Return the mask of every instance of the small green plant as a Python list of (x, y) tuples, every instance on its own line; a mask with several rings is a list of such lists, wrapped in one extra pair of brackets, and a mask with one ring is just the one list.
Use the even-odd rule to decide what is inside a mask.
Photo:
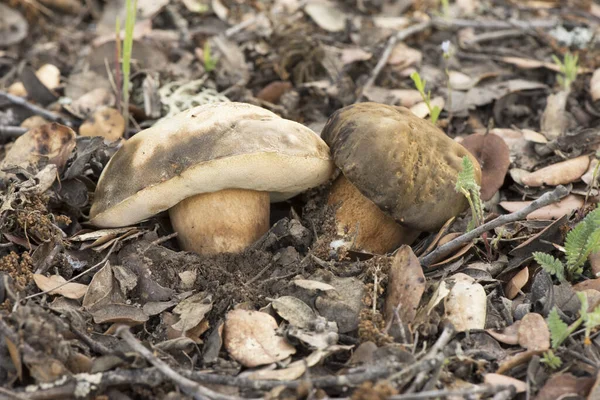
[(450, 16), (449, 11), (449, 0), (440, 0), (441, 15), (445, 18), (447, 18)]
[(423, 100), (426, 104), (428, 108), (430, 116), (430, 121), (434, 124), (436, 123), (439, 117), (441, 110), (437, 105), (432, 107), (431, 102), (431, 92), (429, 91), (425, 92), (425, 88), (426, 82), (425, 80), (421, 80), (419, 73), (415, 71), (410, 76), (414, 83), (416, 88), (419, 92)]
[(562, 364), (562, 360), (558, 356), (554, 354), (553, 350), (547, 350), (544, 354), (542, 360), (541, 358), (541, 362), (546, 364), (550, 368), (554, 370), (559, 369)]
[(472, 218), (467, 229), (471, 230), (476, 226), (483, 224), (483, 205), (480, 196), (480, 188), (475, 178), (475, 169), (473, 164), (469, 157), (465, 156), (462, 159), (462, 171), (458, 174), (458, 178), (455, 187), (456, 191), (463, 194), (467, 198), (472, 214)]
[(600, 325), (600, 306), (597, 306), (592, 312), (588, 312), (589, 305), (587, 295), (582, 292), (576, 292), (581, 304), (581, 305), (579, 318), (570, 325), (567, 325), (560, 317), (556, 307), (553, 307), (548, 316), (547, 321), (548, 327), (550, 331), (552, 349), (556, 349), (561, 346), (564, 341), (583, 324), (585, 329), (585, 334), (584, 343), (589, 346), (591, 331)]
[(568, 52), (564, 56), (564, 58), (562, 62), (556, 55), (552, 55), (552, 59), (559, 67), (561, 75), (557, 75), (557, 80), (564, 90), (569, 91), (571, 85), (576, 79), (578, 71), (578, 55), (574, 55)]
[(210, 45), (209, 41), (204, 42), (203, 53), (203, 60), (205, 71), (209, 73), (215, 69), (218, 62), (218, 59), (212, 56), (212, 54)]
[(583, 267), (589, 255), (593, 252), (600, 250), (600, 207), (592, 211), (567, 234), (565, 244), (566, 264), (549, 254), (534, 251), (533, 256), (537, 263), (541, 265), (544, 270), (562, 280), (566, 277), (571, 278), (577, 277), (583, 273)]
[(117, 51), (119, 59), (122, 61), (122, 82), (123, 116), (125, 120), (125, 131), (126, 133), (129, 125), (129, 108), (130, 86), (131, 59), (133, 44), (133, 32), (136, 20), (137, 6), (137, 0), (126, 0), (126, 10), (125, 35), (121, 53), (120, 32), (120, 19), (117, 18), (116, 24), (117, 36)]

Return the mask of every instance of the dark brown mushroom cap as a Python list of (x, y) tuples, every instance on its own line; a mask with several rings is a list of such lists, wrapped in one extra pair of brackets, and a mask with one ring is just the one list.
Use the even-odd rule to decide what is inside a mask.
[(504, 140), (493, 133), (484, 135), (478, 134), (473, 134), (468, 136), (462, 141), (462, 145), (478, 159), (482, 170), (481, 199), (484, 201), (490, 200), (503, 184), (510, 165), (510, 159), (509, 157), (510, 151)]
[(360, 192), (401, 224), (418, 230), (435, 231), (449, 219), (465, 210), (468, 204), (464, 196), (454, 190), (458, 175), (462, 168), (462, 156), (470, 156), (477, 170), (479, 183), (481, 178), (477, 160), (462, 146), (448, 137), (440, 130), (429, 122), (419, 118), (406, 108), (368, 102), (352, 105), (338, 110), (331, 116), (322, 132), (322, 138), (329, 145), (335, 163)]

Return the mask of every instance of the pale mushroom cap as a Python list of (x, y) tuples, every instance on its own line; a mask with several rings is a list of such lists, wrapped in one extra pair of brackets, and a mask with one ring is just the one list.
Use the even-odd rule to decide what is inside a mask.
[(345, 176), (361, 193), (398, 222), (413, 229), (431, 231), (438, 229), (449, 219), (465, 210), (468, 204), (464, 196), (454, 190), (458, 175), (462, 168), (462, 157), (467, 156), (473, 161), (479, 184), (482, 180), (478, 162), (465, 148), (451, 139), (429, 122), (417, 117), (407, 108), (367, 102), (345, 107), (335, 112), (330, 118), (323, 130), (322, 137), (329, 146), (335, 162)]
[(199, 106), (166, 119), (139, 133), (125, 143), (109, 161), (99, 180), (90, 214), (92, 224), (102, 227), (125, 226), (139, 222), (171, 207), (190, 196), (227, 189), (246, 189), (271, 192), (271, 201), (281, 201), (325, 182), (330, 178), (333, 168), (328, 146), (316, 133), (301, 124), (281, 118), (268, 110), (248, 104), (231, 102)]

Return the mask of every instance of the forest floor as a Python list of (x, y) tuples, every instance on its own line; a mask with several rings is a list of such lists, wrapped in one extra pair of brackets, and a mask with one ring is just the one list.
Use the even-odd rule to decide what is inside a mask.
[[(597, 399), (600, 395), (600, 243), (599, 181), (600, 137), (600, 6), (590, 0), (420, 0), (252, 1), (230, 0), (138, 0), (135, 21), (124, 0), (3, 0), (0, 11), (0, 399), (227, 399), (250, 398), (291, 399), (383, 399), (474, 398)], [(420, 118), (432, 120), (451, 139), (467, 148), (479, 161), (482, 172), (480, 190), (466, 190), (475, 205), (433, 232), (421, 232), (411, 244), (377, 254), (353, 246), (353, 233), (335, 228), (337, 208), (328, 201), (331, 181), (271, 206), (271, 229), (243, 252), (205, 255), (182, 251), (166, 212), (127, 227), (99, 228), (89, 222), (97, 183), (110, 158), (140, 131), (154, 125), (160, 119), (205, 103), (248, 102), (320, 133), (334, 111), (365, 101), (405, 107)], [(127, 35), (132, 39), (130, 66), (121, 62), (128, 52)], [(415, 88), (415, 72), (425, 84), (423, 94)], [(450, 151), (439, 147), (440, 160)], [(435, 207), (448, 207), (443, 197)], [(117, 41), (116, 20), (122, 29)]]

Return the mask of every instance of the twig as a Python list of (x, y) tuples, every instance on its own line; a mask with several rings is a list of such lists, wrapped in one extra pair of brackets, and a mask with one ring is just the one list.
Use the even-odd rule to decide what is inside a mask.
[(538, 209), (558, 201), (569, 194), (568, 189), (559, 184), (553, 191), (546, 193), (536, 200), (522, 209), (512, 213), (499, 216), (495, 219), (472, 230), (441, 246), (434, 251), (420, 258), (421, 266), (426, 267), (457, 250), (465, 244), (475, 239), (485, 232), (489, 231), (503, 225), (521, 220), (534, 211)]
[(0, 96), (5, 98), (12, 103), (23, 107), (34, 113), (43, 117), (48, 120), (60, 123), (70, 127), (72, 127), (73, 123), (62, 116), (58, 115), (38, 106), (28, 102), (26, 99), (16, 96), (15, 96), (3, 91), (0, 91)]
[(388, 400), (417, 400), (434, 398), (463, 397), (476, 394), (488, 394), (495, 393), (508, 388), (504, 386), (489, 386), (476, 386), (471, 388), (459, 390), (436, 390), (426, 391), (418, 393), (395, 395), (388, 397)]
[(135, 351), (142, 355), (146, 360), (154, 365), (159, 371), (170, 379), (185, 393), (191, 396), (195, 399), (202, 400), (208, 399), (221, 400), (229, 400), (238, 399), (238, 397), (221, 394), (212, 390), (202, 386), (195, 382), (179, 374), (165, 363), (152, 354), (152, 352), (142, 345), (131, 333), (128, 326), (121, 325), (117, 328), (116, 333)]
[(268, 263), (265, 267), (258, 272), (255, 276), (243, 284), (246, 287), (251, 284), (258, 280), (266, 271), (272, 267), (272, 263)]
[(18, 126), (0, 126), (0, 137), (16, 138), (22, 135), (28, 131), (28, 128), (26, 128)]
[(474, 20), (466, 19), (448, 19), (440, 17), (432, 17), (432, 23), (435, 27), (442, 28), (454, 28), (458, 29), (467, 28), (494, 29), (508, 29), (518, 27), (516, 28), (527, 30), (539, 28), (540, 29), (549, 29), (557, 26), (560, 22), (559, 18), (549, 19), (542, 19), (520, 20), (513, 19), (503, 20), (481, 19)]
[(373, 70), (369, 79), (361, 89), (356, 99), (355, 104), (361, 101), (364, 92), (374, 85), (375, 82), (381, 71), (386, 64), (396, 43), (405, 39), (410, 36), (420, 32), (426, 29), (431, 25), (431, 21), (426, 21), (411, 26), (398, 32), (394, 35), (390, 37), (386, 46), (378, 62)]

